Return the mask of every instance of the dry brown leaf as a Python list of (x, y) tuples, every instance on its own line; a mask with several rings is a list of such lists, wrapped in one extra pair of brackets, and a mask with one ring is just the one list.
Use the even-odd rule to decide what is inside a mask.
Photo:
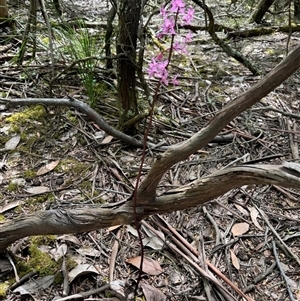
[(62, 235), (56, 238), (59, 240), (69, 241), (75, 244), (80, 245), (81, 245), (80, 241), (75, 235), (71, 235), (72, 234), (68, 235)]
[(109, 135), (107, 136), (102, 140), (101, 144), (107, 144), (111, 142), (113, 138), (113, 136)]
[(49, 251), (48, 252), (51, 256), (56, 262), (64, 256), (66, 255), (68, 248), (67, 244), (63, 244), (65, 243), (61, 244), (60, 246), (53, 248)]
[(95, 257), (99, 257), (101, 256), (101, 252), (97, 249), (94, 248), (90, 246), (85, 246), (87, 247), (84, 247), (76, 249), (76, 250), (80, 255), (85, 256)]
[[(37, 294), (39, 292), (46, 289), (52, 285), (54, 281), (55, 276), (53, 275), (47, 275), (47, 276), (31, 279), (25, 283), (23, 285), (19, 286), (12, 291), (15, 293), (19, 293), (21, 296), (26, 297)], [(37, 299), (31, 298), (29, 299), (33, 300)]]
[(252, 221), (255, 226), (262, 231), (263, 231), (263, 229), (260, 225), (257, 220), (257, 218), (259, 214), (259, 213), (255, 207), (251, 207), (249, 208), (251, 219)]
[(20, 141), (20, 135), (17, 135), (8, 140), (5, 144), (5, 150), (12, 150), (16, 148)]
[(60, 161), (58, 160), (54, 161), (53, 161), (43, 166), (38, 170), (36, 174), (37, 174), (37, 176), (43, 175), (51, 171), (58, 165)]
[(237, 223), (235, 224), (234, 224), (231, 230), (231, 231), (234, 236), (238, 236), (242, 235), (248, 231), (249, 229), (249, 224), (247, 223)]
[(141, 287), (146, 300), (149, 301), (163, 301), (167, 300), (167, 298), (165, 294), (164, 294), (158, 289), (145, 283), (141, 283)]
[(31, 194), (39, 194), (44, 193), (49, 191), (49, 188), (45, 186), (38, 186), (34, 187), (30, 187), (25, 190), (26, 191)]
[(249, 214), (247, 210), (240, 205), (238, 204), (234, 204), (234, 205), (243, 215), (248, 216), (249, 216)]
[(68, 275), (70, 283), (71, 282), (77, 277), (80, 276), (87, 274), (94, 273), (99, 274), (99, 273), (95, 267), (93, 265), (89, 264), (79, 264), (81, 265), (77, 265), (74, 269), (70, 271)]
[(114, 225), (116, 226), (112, 226), (108, 228), (109, 233), (111, 231), (113, 231), (123, 226), (121, 225)]
[(0, 213), (3, 213), (9, 210), (13, 209), (21, 204), (21, 201), (13, 201), (15, 202), (11, 202), (1, 207), (0, 208)]
[(234, 267), (238, 270), (240, 269), (240, 267), (239, 260), (235, 254), (232, 250), (230, 250), (231, 260)]
[[(158, 275), (162, 273), (163, 271), (160, 265), (157, 261), (153, 259), (148, 257), (144, 257), (143, 261), (142, 270), (145, 273), (151, 275)], [(140, 268), (141, 258), (141, 256), (137, 256), (129, 259), (125, 261), (131, 264), (138, 268)]]

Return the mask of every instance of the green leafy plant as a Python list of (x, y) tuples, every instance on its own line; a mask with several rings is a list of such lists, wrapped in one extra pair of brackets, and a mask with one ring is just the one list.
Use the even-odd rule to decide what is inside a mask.
[(97, 48), (97, 39), (90, 33), (88, 29), (83, 22), (79, 22), (77, 30), (67, 25), (66, 29), (63, 33), (63, 43), (67, 52), (76, 63), (79, 72), (78, 73), (81, 80), (85, 88), (89, 98), (90, 105), (93, 107), (95, 104), (95, 94), (94, 89), (95, 79), (94, 75), (95, 69), (97, 62), (98, 49)]

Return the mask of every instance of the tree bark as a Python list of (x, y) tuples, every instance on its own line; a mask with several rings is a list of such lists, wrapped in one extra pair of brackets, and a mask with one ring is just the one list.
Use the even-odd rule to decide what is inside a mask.
[(294, 0), (294, 16), (295, 20), (300, 21), (300, 0)]
[(8, 18), (8, 10), (7, 1), (5, 0), (0, 0), (0, 22), (2, 22)]
[(107, 58), (106, 66), (107, 70), (112, 69), (113, 67), (113, 61), (111, 58), (111, 40), (113, 32), (113, 21), (117, 12), (115, 5), (113, 4), (109, 12), (108, 11), (107, 21), (107, 25), (105, 37), (105, 53)]
[(117, 53), (120, 57), (117, 63), (118, 95), (119, 102), (121, 106), (119, 118), (119, 127), (122, 129), (124, 123), (138, 114), (136, 87), (136, 56), (137, 36), (140, 17), (141, 9), (141, 0), (120, 0), (118, 32)]
[(262, 19), (267, 11), (271, 6), (274, 2), (276, 0), (261, 0), (258, 5), (257, 9), (253, 12), (249, 19), (249, 22), (252, 23), (254, 22), (258, 24), (261, 23)]

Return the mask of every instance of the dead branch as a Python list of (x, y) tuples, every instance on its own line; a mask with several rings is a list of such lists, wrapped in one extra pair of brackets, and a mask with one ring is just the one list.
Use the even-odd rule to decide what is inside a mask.
[(131, 145), (135, 147), (142, 147), (142, 142), (132, 137), (125, 134), (109, 125), (101, 115), (90, 107), (90, 106), (83, 102), (75, 99), (74, 98), (70, 99), (63, 98), (59, 99), (49, 98), (38, 98), (12, 99), (0, 98), (0, 103), (9, 105), (10, 106), (15, 106), (22, 105), (20, 106), (30, 105), (34, 105), (41, 104), (49, 106), (61, 106), (72, 107), (84, 114), (91, 120), (93, 120), (103, 131), (127, 144)]
[(249, 108), (272, 91), (277, 87), (296, 71), (300, 68), (300, 46), (299, 46), (291, 53), (267, 75), (250, 89), (243, 93), (228, 104), (220, 111), (216, 115), (205, 127), (188, 139), (179, 144), (171, 146), (153, 165), (146, 178), (141, 185), (138, 194), (139, 199), (154, 199), (156, 194), (157, 187), (164, 174), (175, 164), (189, 157), (189, 156), (205, 146), (231, 121), (241, 113)]
[[(164, 174), (175, 164), (183, 160), (203, 147), (208, 143), (233, 119), (272, 91), (297, 70), (300, 68), (300, 45), (264, 78), (248, 91), (242, 94), (223, 108), (206, 126), (190, 138), (179, 144), (171, 146), (154, 164), (138, 190), (137, 215), (138, 219), (142, 219), (147, 216), (158, 213), (165, 213), (189, 208), (212, 200), (230, 190), (245, 185), (262, 184), (267, 185), (271, 184), (294, 188), (300, 188), (300, 172), (283, 166), (260, 165), (256, 166), (243, 166), (225, 169), (196, 181), (190, 184), (157, 196), (157, 187)], [(0, 251), (4, 251), (11, 243), (20, 238), (33, 235), (41, 235), (85, 232), (120, 224), (131, 224), (134, 220), (133, 200), (129, 199), (117, 204), (109, 204), (95, 208), (88, 207), (74, 210), (65, 209), (42, 211), (3, 223), (0, 229)], [(68, 99), (18, 99), (10, 100), (0, 97), (0, 103), (7, 103), (13, 105), (29, 105), (43, 103), (49, 105), (71, 106), (83, 113), (100, 125), (103, 130), (115, 137), (131, 145), (140, 146), (140, 142), (108, 126), (106, 122), (102, 123), (103, 119), (98, 113), (82, 102)]]
[[(142, 219), (148, 216), (159, 213), (165, 213), (189, 208), (212, 200), (230, 190), (245, 185), (263, 184), (264, 185), (278, 185), (291, 188), (300, 188), (300, 173), (291, 169), (286, 168), (281, 165), (270, 165), (246, 166), (227, 168), (195, 181), (178, 189), (171, 190), (156, 197), (152, 200), (142, 199), (137, 208), (138, 219)], [(114, 204), (107, 204), (97, 207), (86, 207), (79, 209), (64, 209), (41, 211), (12, 220), (1, 224), (0, 231), (0, 251), (4, 251), (9, 245), (18, 239), (28, 236), (39, 235), (77, 233), (95, 230), (121, 224), (131, 224), (134, 220), (134, 212), (131, 198)]]

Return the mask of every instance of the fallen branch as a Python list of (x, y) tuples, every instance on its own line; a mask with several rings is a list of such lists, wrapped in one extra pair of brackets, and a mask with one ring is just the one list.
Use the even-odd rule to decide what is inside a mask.
[(42, 104), (48, 106), (61, 106), (72, 107), (84, 114), (91, 120), (95, 122), (103, 131), (127, 144), (131, 145), (135, 147), (142, 147), (142, 142), (132, 137), (125, 134), (109, 125), (101, 115), (90, 107), (90, 106), (83, 102), (77, 100), (73, 98), (71, 99), (63, 98), (59, 99), (51, 98), (38, 98), (12, 99), (0, 98), (0, 103), (5, 104), (9, 106), (15, 106), (22, 105), (20, 106)]
[(250, 89), (243, 93), (228, 104), (221, 110), (216, 115), (205, 127), (188, 139), (179, 144), (174, 145), (169, 147), (167, 151), (161, 155), (157, 161), (153, 165), (146, 178), (141, 185), (139, 192), (139, 199), (146, 198), (150, 200), (155, 197), (158, 184), (165, 173), (175, 164), (188, 158), (191, 154), (195, 153), (200, 149), (207, 145), (224, 127), (236, 117), (256, 103), (277, 87), (296, 71), (300, 68), (300, 45), (280, 63), (267, 75)]
[[(246, 185), (278, 185), (293, 188), (300, 188), (300, 173), (282, 166), (283, 165), (269, 165), (247, 166), (245, 165), (236, 167), (224, 169), (177, 189), (171, 190), (150, 200), (145, 199), (141, 199), (136, 209), (137, 216), (139, 220), (151, 215), (159, 213), (165, 213), (190, 208), (207, 202), (214, 199), (232, 189)], [(85, 232), (121, 224), (132, 224), (134, 221), (134, 212), (132, 198), (130, 198), (114, 204), (107, 204), (97, 207), (92, 207), (88, 206), (80, 209), (61, 209), (35, 212), (1, 224), (0, 233), (0, 251), (4, 251), (9, 245), (18, 239), (28, 236), (37, 235), (76, 233)]]

